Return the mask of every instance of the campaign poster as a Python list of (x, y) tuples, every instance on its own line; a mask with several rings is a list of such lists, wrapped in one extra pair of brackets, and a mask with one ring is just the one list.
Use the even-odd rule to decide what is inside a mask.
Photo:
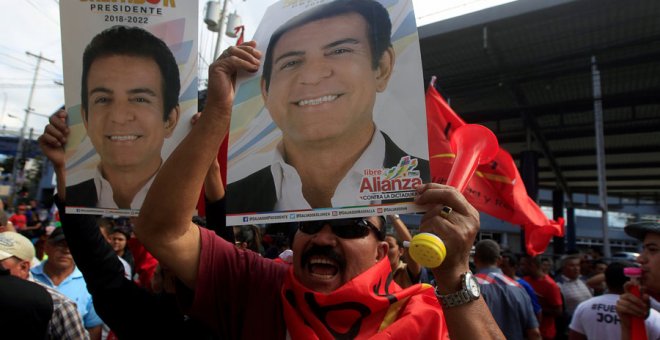
[(416, 185), (429, 182), (428, 149), (421, 56), (413, 6), (410, 0), (350, 1), (342, 0), (282, 0), (268, 8), (254, 36), (258, 48), (262, 53), (261, 66), (257, 74), (239, 74), (230, 127), (227, 182), (227, 225), (234, 225), (287, 222), (321, 219), (333, 219), (419, 212), (423, 209), (413, 203)]
[(136, 216), (151, 184), (161, 166), (191, 128), (190, 119), (197, 110), (198, 84), (197, 67), (198, 1), (162, 0), (118, 1), (61, 0), (60, 5), (65, 101), (70, 132), (65, 150), (66, 172), (66, 212), (76, 214), (104, 214), (122, 216)]

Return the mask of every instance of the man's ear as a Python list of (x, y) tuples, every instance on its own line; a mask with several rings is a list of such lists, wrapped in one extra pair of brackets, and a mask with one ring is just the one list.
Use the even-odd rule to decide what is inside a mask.
[(82, 120), (84, 124), (85, 129), (87, 130), (88, 127), (87, 112), (81, 105), (81, 109), (80, 112)]
[(264, 106), (266, 102), (268, 95), (268, 91), (266, 88), (266, 82), (264, 78), (265, 77), (262, 77), (260, 83), (262, 98), (264, 102)]
[(390, 46), (385, 50), (378, 63), (376, 70), (377, 91), (382, 93), (386, 89), (390, 78), (392, 74), (395, 61), (395, 53), (393, 47)]
[(380, 241), (377, 248), (377, 255), (376, 260), (379, 261), (383, 258), (387, 256), (389, 248), (389, 244), (388, 243), (384, 241)]
[(166, 134), (165, 137), (168, 138), (171, 136), (175, 128), (176, 127), (180, 117), (180, 106), (177, 104), (170, 112), (170, 113), (167, 119), (166, 118), (164, 126), (166, 130)]
[(22, 277), (26, 278), (26, 280), (29, 276), (31, 262), (29, 261), (24, 260), (19, 263), (19, 265)]

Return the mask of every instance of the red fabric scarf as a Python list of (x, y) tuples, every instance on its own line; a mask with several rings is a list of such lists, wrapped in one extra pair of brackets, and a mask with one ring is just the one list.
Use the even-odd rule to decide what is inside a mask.
[(286, 325), (292, 339), (448, 339), (447, 330), (442, 309), (438, 302), (430, 285), (418, 284), (403, 290), (393, 281), (389, 261), (386, 257), (371, 268), (329, 294), (315, 292), (305, 287), (295, 278), (291, 267), (281, 290)]

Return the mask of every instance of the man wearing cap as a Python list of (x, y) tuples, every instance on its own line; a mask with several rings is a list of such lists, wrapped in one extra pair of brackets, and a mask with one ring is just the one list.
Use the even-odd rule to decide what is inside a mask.
[[(642, 297), (638, 298), (631, 293), (632, 282), (628, 282), (624, 287), (625, 293), (621, 295), (616, 305), (617, 314), (621, 317), (621, 338), (625, 340), (630, 339), (631, 319), (637, 317), (644, 319), (648, 318), (650, 314), (650, 296), (656, 300), (660, 300), (660, 222), (641, 222), (628, 225), (623, 229), (628, 235), (642, 241), (642, 251), (636, 262), (640, 264), (642, 270), (642, 274), (639, 280), (642, 290)], [(647, 324), (647, 334), (653, 332), (660, 331), (660, 324), (656, 323), (651, 326), (653, 329)]]
[(31, 269), (31, 273), (36, 281), (55, 289), (75, 302), (85, 327), (89, 332), (91, 339), (100, 339), (101, 335), (101, 327), (103, 322), (96, 313), (93, 305), (91, 296), (87, 290), (85, 282), (81, 272), (77, 269), (70, 252), (63, 232), (61, 228), (56, 228), (49, 237), (45, 245), (45, 251), (48, 255), (48, 259), (44, 261), (39, 265)]
[[(13, 294), (24, 294), (26, 298), (12, 299), (14, 301), (21, 301), (21, 308), (32, 309), (29, 314), (38, 316), (41, 309), (38, 304), (30, 303), (28, 299), (35, 299), (42, 295), (41, 287), (46, 290), (47, 306), (52, 311), (47, 317), (48, 324), (45, 332), (51, 339), (90, 339), (75, 305), (69, 298), (51, 288), (38, 282), (39, 287), (29, 287), (30, 264), (35, 255), (35, 250), (31, 242), (26, 237), (14, 232), (2, 232), (0, 236), (0, 270), (7, 271), (13, 276), (27, 282), (25, 283), (13, 283), (22, 285), (21, 289), (8, 291), (8, 285), (0, 284), (4, 293)], [(0, 301), (4, 309), (8, 308), (10, 313), (14, 314), (18, 311), (10, 306), (4, 297), (0, 297)], [(38, 325), (35, 323), (24, 329), (27, 332), (20, 335), (29, 339), (30, 328)], [(8, 320), (2, 317), (3, 322)]]
[[(607, 287), (607, 294), (591, 298), (579, 304), (575, 310), (570, 326), (569, 339), (573, 340), (600, 339), (621, 339), (620, 317), (617, 314), (616, 304), (619, 299), (620, 294), (624, 293), (624, 285), (629, 279), (624, 274), (624, 267), (632, 264), (618, 262), (614, 262), (607, 267), (604, 273)], [(648, 331), (652, 331), (653, 324), (660, 324), (660, 313), (652, 309), (650, 314), (645, 323)], [(660, 339), (660, 329), (656, 329), (655, 333), (649, 332), (648, 339)]]

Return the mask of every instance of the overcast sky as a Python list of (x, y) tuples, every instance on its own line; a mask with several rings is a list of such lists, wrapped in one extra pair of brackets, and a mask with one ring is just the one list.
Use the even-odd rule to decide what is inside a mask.
[[(0, 31), (2, 35), (0, 42), (0, 116), (0, 128), (20, 129), (24, 119), (37, 58), (27, 55), (26, 52), (42, 56), (55, 62), (42, 61), (37, 79), (31, 107), (36, 114), (30, 114), (28, 126), (34, 128), (36, 136), (41, 134), (48, 119), (39, 115), (50, 115), (64, 103), (62, 80), (62, 67), (58, 0), (25, 0), (15, 1), (1, 0), (0, 5)], [(512, 1), (514, 0), (413, 0), (418, 26), (492, 6)], [(229, 12), (236, 11), (241, 17), (246, 29), (247, 40), (254, 34), (266, 8), (277, 0), (231, 0), (228, 5)], [(199, 0), (200, 26), (199, 35), (200, 79), (205, 79), (208, 63), (212, 58), (217, 35), (207, 30), (202, 20), (207, 1)], [(223, 37), (223, 47), (235, 43), (235, 39)], [(184, 0), (179, 0), (180, 5)]]

